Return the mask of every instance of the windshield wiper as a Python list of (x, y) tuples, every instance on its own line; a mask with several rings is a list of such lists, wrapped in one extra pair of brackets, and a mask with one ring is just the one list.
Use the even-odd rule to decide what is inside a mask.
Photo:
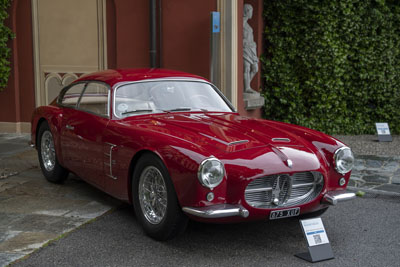
[(132, 113), (147, 112), (153, 112), (153, 110), (151, 109), (136, 109), (138, 110), (133, 110), (122, 112), (121, 115), (132, 114)]
[(167, 110), (162, 110), (165, 112), (181, 111), (191, 111), (192, 109), (188, 107), (182, 107), (180, 108), (171, 109)]

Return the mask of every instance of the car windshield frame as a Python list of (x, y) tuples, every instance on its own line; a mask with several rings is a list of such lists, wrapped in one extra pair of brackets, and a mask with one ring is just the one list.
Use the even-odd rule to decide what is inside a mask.
[[(192, 78), (183, 78), (175, 77), (173, 78), (151, 79), (136, 81), (122, 82), (115, 85), (114, 86), (112, 98), (112, 110), (113, 116), (119, 119), (123, 119), (128, 117), (144, 115), (159, 114), (167, 113), (184, 112), (202, 112), (225, 113), (236, 113), (237, 111), (231, 103), (222, 93), (216, 86), (211, 83), (204, 80)], [(175, 109), (169, 110), (160, 109), (156, 109), (151, 112), (145, 108), (142, 113), (138, 110), (132, 110), (132, 112), (128, 112), (130, 116), (119, 116), (116, 111), (116, 98), (118, 89), (121, 87), (133, 84), (144, 83), (157, 83), (159, 82), (190, 82), (203, 83), (211, 87), (223, 101), (227, 106), (231, 110), (227, 111), (220, 111), (200, 109), (190, 110), (190, 108), (184, 107), (179, 107)]]

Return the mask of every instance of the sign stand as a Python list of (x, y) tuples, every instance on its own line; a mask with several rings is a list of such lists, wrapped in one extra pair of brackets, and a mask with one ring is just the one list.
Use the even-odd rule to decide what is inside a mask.
[(381, 142), (392, 142), (392, 138), (390, 132), (389, 126), (388, 123), (375, 123), (377, 132), (378, 134), (378, 141)]
[(300, 253), (294, 255), (297, 257), (312, 263), (327, 260), (334, 258), (333, 252), (323, 225), (321, 218), (316, 218), (304, 220), (300, 220), (301, 225), (302, 227), (303, 233), (308, 243), (308, 252)]

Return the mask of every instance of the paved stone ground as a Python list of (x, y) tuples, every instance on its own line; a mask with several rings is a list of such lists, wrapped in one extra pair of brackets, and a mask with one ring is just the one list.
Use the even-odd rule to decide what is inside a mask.
[(93, 219), (98, 217), (120, 204), (120, 202), (94, 188), (73, 175), (62, 185), (54, 184), (47, 182), (38, 167), (37, 151), (28, 146), (29, 135), (8, 135), (0, 134), (0, 141), (0, 262), (0, 267), (5, 266), (14, 261), (29, 254), (49, 241), (57, 238), (64, 233), (71, 231)]
[(377, 136), (371, 135), (361, 135), (359, 136), (334, 136), (351, 147), (356, 156), (355, 165), (351, 177), (348, 188), (354, 190), (359, 190), (369, 192), (392, 193), (400, 195), (400, 136), (393, 136), (393, 142), (377, 142)]
[(372, 189), (381, 190), (385, 191), (390, 192), (400, 193), (400, 157), (383, 157), (364, 155), (356, 155), (356, 163), (353, 171), (351, 177), (350, 186), (364, 190)]
[(0, 133), (0, 180), (13, 175), (25, 170), (39, 167), (38, 166), (38, 162), (35, 153), (32, 153), (33, 150), (29, 147), (30, 135), (28, 134), (8, 134)]
[(66, 232), (68, 232), (89, 221), (103, 214), (112, 208), (113, 200), (99, 191), (79, 180), (71, 178), (63, 185), (56, 185), (46, 182), (41, 173), (38, 169), (32, 169), (21, 173), (8, 179), (0, 180), (0, 266), (7, 264), (11, 261), (29, 254), (49, 241), (54, 239)]

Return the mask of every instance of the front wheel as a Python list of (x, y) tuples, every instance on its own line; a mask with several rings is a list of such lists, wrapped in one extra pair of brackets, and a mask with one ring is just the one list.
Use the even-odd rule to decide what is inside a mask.
[(133, 201), (134, 208), (136, 215), (146, 234), (155, 239), (161, 241), (170, 239), (183, 232), (186, 227), (188, 219), (182, 212), (177, 199), (174, 187), (165, 166), (159, 158), (152, 154), (144, 154), (139, 160), (135, 168), (132, 185)]
[(56, 153), (54, 143), (53, 136), (47, 123), (48, 122), (43, 122), (40, 126), (38, 133), (37, 146), (38, 156), (41, 169), (43, 174), (48, 181), (55, 183), (62, 183), (66, 179), (68, 175), (68, 171), (59, 164)]

